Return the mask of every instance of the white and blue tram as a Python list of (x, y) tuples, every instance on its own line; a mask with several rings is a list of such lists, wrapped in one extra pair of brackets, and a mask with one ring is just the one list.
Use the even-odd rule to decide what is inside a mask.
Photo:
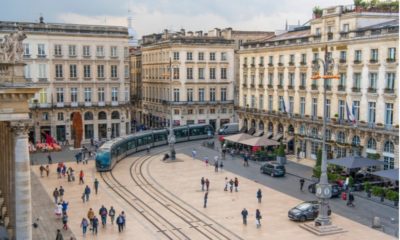
[[(160, 130), (151, 130), (140, 132), (122, 137), (119, 137), (106, 142), (98, 149), (96, 157), (96, 165), (97, 171), (108, 171), (112, 169), (118, 161), (136, 152), (147, 149), (148, 146), (153, 147), (168, 144), (169, 129), (162, 129)], [(196, 124), (198, 125), (193, 125), (174, 127), (173, 129), (176, 141), (176, 143), (200, 139), (206, 139), (215, 133), (212, 126), (207, 124)]]

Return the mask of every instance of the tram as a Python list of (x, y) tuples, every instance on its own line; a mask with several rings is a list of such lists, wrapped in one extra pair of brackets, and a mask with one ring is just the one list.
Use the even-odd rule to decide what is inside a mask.
[[(147, 146), (154, 147), (168, 144), (169, 129), (162, 129), (158, 130), (152, 130), (144, 131), (122, 137), (119, 137), (106, 142), (98, 149), (96, 157), (96, 167), (97, 171), (108, 171), (112, 170), (116, 163), (122, 159), (134, 153), (147, 149)], [(208, 138), (214, 134), (214, 130), (212, 126), (208, 124), (198, 124), (194, 125), (174, 127), (173, 129), (176, 141), (175, 143)]]

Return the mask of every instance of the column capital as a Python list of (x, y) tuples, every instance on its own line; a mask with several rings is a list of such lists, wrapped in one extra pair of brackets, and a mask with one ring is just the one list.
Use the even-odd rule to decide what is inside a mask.
[(29, 131), (31, 124), (32, 126), (32, 121), (30, 120), (20, 120), (22, 121), (11, 122), (10, 124), (10, 128), (11, 128), (13, 133), (14, 133), (16, 137), (26, 137)]

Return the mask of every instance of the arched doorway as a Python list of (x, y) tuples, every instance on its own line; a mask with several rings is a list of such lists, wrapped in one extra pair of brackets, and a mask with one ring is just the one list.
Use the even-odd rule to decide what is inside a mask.
[(287, 148), (288, 152), (293, 154), (295, 151), (294, 134), (294, 129), (293, 125), (290, 124), (288, 127), (288, 136), (286, 136), (287, 142)]

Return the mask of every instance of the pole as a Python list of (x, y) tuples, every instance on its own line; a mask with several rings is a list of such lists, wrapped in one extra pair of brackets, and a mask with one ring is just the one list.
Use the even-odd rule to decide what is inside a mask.
[(172, 127), (173, 121), (173, 117), (172, 98), (172, 93), (173, 95), (172, 86), (172, 62), (171, 57), (169, 61), (170, 77), (170, 88), (171, 94), (169, 95), (170, 101), (169, 103), (170, 107), (170, 117), (169, 132), (168, 141), (170, 149), (170, 154), (171, 160), (175, 160), (175, 150), (174, 146), (175, 142), (175, 137), (174, 132)]

